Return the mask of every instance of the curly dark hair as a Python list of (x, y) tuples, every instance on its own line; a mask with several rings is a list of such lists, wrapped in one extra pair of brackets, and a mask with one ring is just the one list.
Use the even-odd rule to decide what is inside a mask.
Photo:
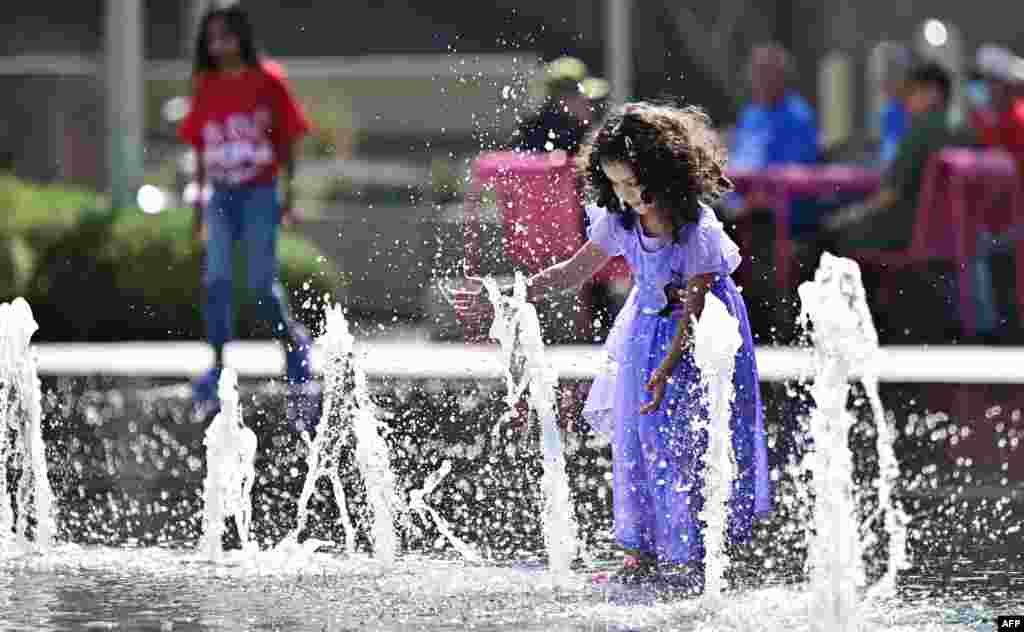
[(603, 169), (604, 162), (622, 162), (631, 166), (643, 191), (643, 200), (670, 214), (673, 227), (673, 238), (679, 240), (682, 226), (700, 219), (700, 202), (710, 202), (729, 191), (733, 187), (725, 175), (726, 152), (713, 129), (710, 117), (699, 107), (656, 102), (637, 102), (618, 108), (609, 115), (581, 149), (577, 161), (577, 169), (592, 201), (610, 212), (619, 214), (623, 226), (632, 229), (638, 214), (627, 204), (621, 203)]

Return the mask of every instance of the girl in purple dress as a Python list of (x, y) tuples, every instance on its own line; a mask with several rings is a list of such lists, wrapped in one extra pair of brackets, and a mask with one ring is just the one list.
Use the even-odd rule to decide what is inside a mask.
[[(614, 576), (626, 581), (655, 577), (660, 567), (689, 567), (702, 576), (704, 551), (701, 520), (703, 476), (702, 454), (707, 444), (707, 434), (694, 428), (696, 420), (707, 414), (699, 373), (692, 356), (692, 319), (700, 316), (708, 292), (720, 299), (739, 323), (743, 344), (736, 356), (731, 426), (738, 474), (731, 499), (729, 534), (733, 543), (748, 539), (754, 517), (771, 509), (765, 438), (757, 368), (745, 304), (730, 275), (742, 261), (738, 251), (707, 203), (731, 187), (724, 173), (725, 154), (706, 114), (698, 108), (634, 103), (612, 114), (581, 150), (578, 166), (596, 206), (588, 208), (589, 240), (574, 256), (529, 278), (529, 300), (580, 286), (614, 256), (624, 256), (633, 271), (634, 286), (604, 345), (609, 359), (607, 370), (594, 381), (583, 413), (593, 426), (612, 438), (615, 537), (625, 552), (623, 568)], [(465, 318), (483, 314), (487, 308), (479, 299), (480, 289), (472, 284), (456, 295), (456, 308)]]

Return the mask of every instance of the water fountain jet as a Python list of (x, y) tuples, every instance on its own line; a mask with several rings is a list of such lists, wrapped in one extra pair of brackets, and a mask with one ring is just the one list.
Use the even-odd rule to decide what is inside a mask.
[(801, 316), (814, 346), (814, 383), (811, 391), (815, 404), (810, 419), (814, 448), (806, 457), (814, 494), (814, 534), (810, 541), (808, 562), (811, 574), (812, 605), (811, 620), (821, 630), (860, 630), (858, 589), (866, 583), (863, 559), (864, 543), (859, 534), (854, 496), (852, 455), (849, 444), (849, 432), (856, 418), (846, 408), (851, 376), (861, 374), (878, 428), (877, 439), (880, 465), (879, 510), (886, 513), (885, 526), (889, 534), (889, 572), (875, 588), (877, 594), (889, 592), (895, 587), (895, 575), (906, 563), (905, 517), (891, 497), (899, 472), (892, 446), (893, 435), (879, 397), (875, 369), (879, 349), (877, 334), (867, 305), (859, 268), (855, 261), (823, 253), (814, 280), (800, 285)]
[(255, 433), (244, 425), (237, 389), (238, 377), (234, 369), (226, 368), (222, 371), (218, 386), (218, 395), (221, 402), (221, 409), (207, 428), (203, 442), (206, 447), (207, 471), (204, 483), (204, 501), (203, 528), (199, 548), (211, 560), (220, 560), (223, 555), (222, 538), (226, 520), (233, 517), (243, 551), (252, 551), (256, 544), (250, 540), (252, 509), (251, 493), (255, 477), (255, 458), (258, 445)]
[(578, 552), (577, 532), (565, 463), (561, 432), (558, 426), (558, 410), (556, 396), (559, 375), (545, 356), (545, 348), (535, 307), (527, 301), (526, 280), (522, 273), (516, 273), (512, 297), (503, 296), (494, 278), (485, 279), (484, 284), (488, 297), (495, 309), (495, 315), (489, 335), (500, 343), (506, 367), (506, 402), (510, 411), (514, 411), (522, 396), (528, 392), (528, 404), (540, 421), (543, 458), (542, 488), (544, 499), (544, 510), (542, 514), (543, 530), (550, 568), (557, 576), (566, 574)]
[[(31, 338), (38, 329), (29, 304), (21, 297), (9, 303), (0, 304), (0, 547), (5, 551), (45, 551), (51, 548), (55, 532), (53, 494), (48, 477), (48, 470), (42, 433), (42, 416), (41, 393), (35, 356), (30, 347)], [(10, 489), (9, 466), (18, 472), (17, 489)]]
[(730, 314), (722, 301), (709, 292), (700, 318), (695, 320), (693, 331), (694, 339), (694, 359), (701, 373), (702, 387), (709, 415), (698, 420), (693, 430), (708, 432), (708, 441), (703, 460), (705, 464), (704, 489), (705, 503), (699, 517), (705, 524), (705, 599), (713, 601), (720, 598), (725, 587), (724, 572), (730, 560), (724, 548), (729, 519), (729, 502), (737, 470), (731, 435), (732, 406), (735, 396), (733, 380), (736, 354), (743, 344), (737, 319)]
[(307, 475), (300, 495), (297, 527), (277, 546), (282, 549), (295, 545), (308, 520), (308, 503), (319, 480), (325, 477), (330, 481), (345, 534), (345, 547), (348, 554), (355, 551), (355, 531), (348, 513), (347, 502), (339, 472), (343, 449), (349, 437), (354, 435), (356, 441), (355, 460), (365, 486), (367, 501), (372, 513), (370, 533), (374, 554), (379, 561), (389, 564), (395, 561), (399, 547), (394, 521), (404, 508), (395, 493), (396, 481), (390, 462), (388, 447), (382, 435), (376, 408), (370, 398), (365, 374), (354, 358), (354, 339), (340, 305), (335, 305), (327, 312), (325, 332), (320, 341), (325, 351), (323, 405), (315, 439), (310, 440), (308, 432), (302, 434), (309, 448)]

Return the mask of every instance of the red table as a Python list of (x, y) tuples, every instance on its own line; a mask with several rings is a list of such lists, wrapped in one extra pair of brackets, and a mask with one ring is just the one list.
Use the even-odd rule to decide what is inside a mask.
[(979, 241), (986, 234), (993, 236), (1009, 235), (1014, 244), (1017, 270), (1017, 296), (1019, 305), (1024, 309), (1024, 241), (1015, 232), (1024, 229), (1024, 192), (1012, 156), (1001, 150), (982, 150), (963, 148), (948, 148), (934, 155), (926, 169), (916, 216), (912, 241), (907, 249), (898, 251), (858, 251), (850, 254), (860, 262), (877, 265), (889, 270), (897, 270), (922, 262), (934, 260), (948, 260), (954, 263), (957, 271), (961, 322), (966, 333), (974, 334), (976, 329), (975, 290), (971, 263), (978, 254)]
[(466, 261), (471, 270), (479, 265), (481, 257), (479, 238), (479, 203), (481, 193), (486, 189), (493, 189), (500, 219), (505, 231), (504, 249), (514, 263), (522, 266), (531, 274), (571, 256), (582, 244), (582, 210), (579, 205), (574, 167), (566, 155), (560, 152), (537, 154), (513, 152), (496, 152), (481, 155), (473, 164), (471, 190), (467, 198), (465, 233)]
[[(843, 196), (860, 195), (866, 197), (876, 192), (880, 188), (881, 177), (878, 171), (847, 165), (822, 165), (818, 166), (789, 165), (756, 170), (736, 170), (728, 172), (738, 194), (765, 199), (774, 215), (775, 241), (773, 254), (776, 282), (778, 289), (787, 293), (793, 286), (794, 245), (790, 232), (791, 205), (794, 199), (804, 197), (824, 198), (839, 195)], [(748, 214), (737, 218), (742, 233), (749, 235), (751, 218)], [(749, 243), (741, 245), (749, 247)]]
[[(498, 214), (505, 236), (502, 247), (514, 266), (532, 274), (572, 256), (584, 243), (584, 213), (580, 200), (575, 169), (570, 157), (563, 152), (537, 154), (514, 152), (484, 153), (473, 162), (472, 179), (465, 206), (464, 238), (466, 271), (479, 275), (482, 256), (480, 240), (481, 230), (480, 199), (484, 191), (493, 191)], [(576, 313), (576, 334), (590, 340), (593, 325), (591, 287), (586, 284), (578, 296), (580, 308)], [(629, 271), (620, 256), (608, 263), (593, 279), (600, 283), (629, 277)]]

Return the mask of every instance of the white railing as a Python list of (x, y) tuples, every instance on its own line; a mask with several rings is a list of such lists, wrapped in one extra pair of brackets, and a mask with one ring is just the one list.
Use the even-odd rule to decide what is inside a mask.
[[(208, 367), (212, 357), (209, 347), (199, 342), (144, 342), (136, 343), (93, 344), (83, 343), (35, 345), (40, 374), (55, 376), (101, 375), (135, 377), (182, 377), (198, 375)], [(919, 346), (883, 347), (878, 365), (880, 381), (894, 383), (947, 383), (1024, 384), (1024, 347)], [(362, 341), (356, 344), (364, 371), (371, 377), (462, 379), (501, 379), (504, 375), (500, 353), (496, 345), (470, 345), (411, 340), (407, 341)], [(268, 377), (282, 374), (284, 359), (279, 346), (270, 340), (231, 343), (226, 350), (226, 362), (243, 377)], [(756, 352), (762, 381), (776, 382), (810, 375), (811, 357), (806, 349), (764, 346)], [(550, 346), (547, 355), (563, 379), (588, 379), (595, 375), (601, 361), (601, 347), (590, 345)], [(318, 369), (322, 356), (316, 348), (313, 355), (314, 368)]]

